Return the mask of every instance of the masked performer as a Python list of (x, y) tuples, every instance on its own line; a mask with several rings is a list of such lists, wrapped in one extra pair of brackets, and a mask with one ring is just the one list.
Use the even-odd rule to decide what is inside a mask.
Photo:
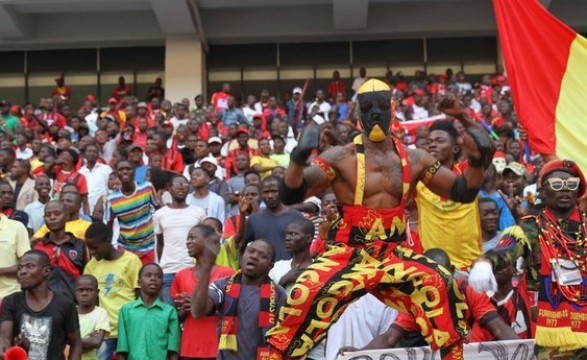
[(332, 223), (326, 251), (300, 275), (280, 313), (277, 325), (267, 333), (271, 359), (304, 358), (307, 352), (326, 335), (328, 328), (343, 312), (347, 304), (367, 293), (371, 293), (389, 306), (414, 315), (423, 335), (434, 349), (440, 349), (443, 359), (462, 359), (462, 341), (466, 333), (465, 317), (467, 308), (453, 278), (444, 268), (400, 245), (406, 237), (406, 225), (405, 204), (419, 180), (437, 194), (462, 203), (474, 201), (483, 178), (484, 171), (491, 162), (494, 150), (487, 133), (471, 120), (456, 99), (446, 99), (438, 105), (441, 111), (460, 120), (467, 127), (462, 146), (469, 158), (469, 168), (460, 176), (441, 166), (436, 159), (422, 150), (407, 150), (389, 135), (392, 116), (391, 90), (385, 83), (373, 79), (364, 83), (358, 92), (363, 134), (356, 136), (350, 145), (330, 148), (316, 158), (311, 166), (305, 167), (311, 152), (319, 146), (318, 127), (307, 128), (299, 140), (298, 147), (291, 153), (291, 162), (280, 188), (280, 194), (285, 204), (297, 203), (331, 186), (339, 205), (339, 218)]

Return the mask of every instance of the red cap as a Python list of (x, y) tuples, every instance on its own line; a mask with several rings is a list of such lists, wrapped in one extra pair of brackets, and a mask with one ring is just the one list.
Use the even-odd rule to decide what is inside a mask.
[(501, 151), (496, 151), (494, 154), (493, 158), (495, 159), (496, 158), (505, 158), (505, 153)]
[(443, 78), (446, 79), (447, 77), (448, 76), (444, 73), (442, 73), (438, 75), (439, 78)]
[(169, 120), (165, 120), (162, 124), (162, 126), (169, 126), (174, 127), (173, 123)]
[(96, 101), (94, 100), (96, 100), (94, 95), (92, 94), (88, 94), (86, 98), (86, 100), (92, 102), (92, 103)]
[(413, 93), (416, 95), (423, 96), (425, 95), (424, 91), (420, 89), (415, 89)]
[(20, 112), (21, 110), (19, 105), (12, 105), (10, 108), (10, 113), (16, 115), (20, 115)]
[(247, 135), (248, 137), (249, 135), (249, 131), (245, 128), (239, 127), (236, 132), (237, 135), (241, 133), (243, 133)]
[(116, 98), (112, 97), (108, 99), (108, 104), (114, 103), (117, 104), (118, 102), (118, 100)]
[(415, 104), (415, 101), (413, 97), (411, 96), (407, 98), (405, 98), (402, 100), (402, 104), (406, 106), (411, 106)]
[(543, 184), (542, 183), (545, 177), (552, 173), (556, 171), (561, 171), (566, 172), (572, 175), (580, 178), (580, 182), (578, 190), (578, 198), (582, 197), (585, 193), (586, 189), (585, 179), (584, 175), (578, 165), (574, 161), (570, 160), (552, 160), (543, 166), (540, 172), (539, 177), (539, 184)]

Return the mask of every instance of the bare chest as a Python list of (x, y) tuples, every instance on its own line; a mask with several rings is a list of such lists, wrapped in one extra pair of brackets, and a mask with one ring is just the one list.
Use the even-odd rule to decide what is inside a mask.
[(401, 161), (398, 155), (394, 152), (374, 154), (365, 153), (364, 171), (357, 159), (356, 154), (345, 158), (339, 172), (341, 181), (349, 185), (354, 194), (357, 189), (357, 184), (361, 185), (361, 173), (364, 173), (364, 183), (363, 190), (365, 199), (376, 196), (380, 197), (400, 199), (403, 193), (403, 181)]

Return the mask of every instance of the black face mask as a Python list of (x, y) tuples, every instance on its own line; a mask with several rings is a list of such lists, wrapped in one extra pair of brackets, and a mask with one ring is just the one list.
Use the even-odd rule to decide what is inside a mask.
[(391, 91), (371, 91), (371, 92), (358, 93), (358, 99), (360, 110), (360, 119), (363, 130), (371, 142), (382, 142), (389, 134), (392, 117), (391, 102)]

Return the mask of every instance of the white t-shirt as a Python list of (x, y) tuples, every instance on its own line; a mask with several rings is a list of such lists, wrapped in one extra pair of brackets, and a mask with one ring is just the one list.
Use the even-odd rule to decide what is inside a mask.
[(188, 254), (186, 246), (186, 242), (187, 236), (192, 227), (201, 222), (206, 216), (204, 210), (194, 206), (190, 206), (186, 208), (176, 209), (165, 206), (155, 212), (154, 216), (155, 234), (163, 234), (164, 238), (164, 246), (160, 264), (163, 269), (163, 272), (172, 274), (193, 265), (193, 260)]
[(357, 92), (360, 87), (364, 84), (367, 79), (367, 77), (358, 77), (354, 79), (352, 86), (352, 90), (356, 92)]
[(173, 125), (174, 129), (174, 133), (180, 125), (187, 125), (187, 124), (189, 121), (189, 117), (187, 117), (183, 119), (179, 119), (174, 116), (174, 117), (171, 118), (170, 121)]
[(28, 160), (29, 159), (34, 155), (32, 149), (28, 147), (27, 147), (23, 150), (21, 150), (18, 146), (15, 151), (16, 159)]
[(206, 217), (213, 217), (219, 220), (224, 224), (225, 218), (225, 203), (222, 197), (215, 193), (210, 190), (209, 195), (203, 198), (199, 198), (195, 197), (195, 193), (190, 193), (185, 201), (189, 204), (198, 207), (204, 210)]
[(395, 320), (398, 314), (397, 310), (389, 307), (370, 294), (366, 294), (348, 306), (338, 321), (329, 329), (326, 341), (326, 360), (336, 360), (339, 349), (344, 346), (352, 346), (357, 348), (361, 348), (365, 346), (375, 337), (387, 331), (389, 327)]
[(412, 117), (413, 120), (425, 119), (429, 117), (428, 109), (427, 111), (425, 108), (414, 104), (412, 107), (413, 110)]
[(88, 201), (90, 209), (90, 213), (93, 213), (96, 204), (100, 197), (101, 197), (108, 192), (108, 178), (112, 171), (111, 167), (107, 165), (99, 163), (96, 163), (92, 170), (88, 169), (86, 164), (77, 171), (86, 177), (88, 192)]
[[(269, 276), (277, 285), (282, 277), (288, 273), (291, 269), (292, 259), (287, 260), (282, 260), (275, 262), (273, 268), (269, 271)], [(288, 294), (291, 289), (293, 286), (293, 282), (285, 289)]]
[(245, 106), (242, 108), (244, 115), (251, 124), (252, 124), (253, 120), (253, 115), (260, 114), (262, 113), (262, 110), (260, 105), (258, 106), (257, 107), (258, 103), (254, 105), (254, 108), (248, 107), (250, 106)]
[(319, 113), (325, 114), (324, 115), (323, 117), (326, 119), (328, 118), (328, 114), (331, 109), (331, 105), (326, 101), (324, 101), (320, 104), (316, 101), (311, 104), (310, 105), (308, 110), (311, 111), (314, 106), (318, 106), (319, 108)]

